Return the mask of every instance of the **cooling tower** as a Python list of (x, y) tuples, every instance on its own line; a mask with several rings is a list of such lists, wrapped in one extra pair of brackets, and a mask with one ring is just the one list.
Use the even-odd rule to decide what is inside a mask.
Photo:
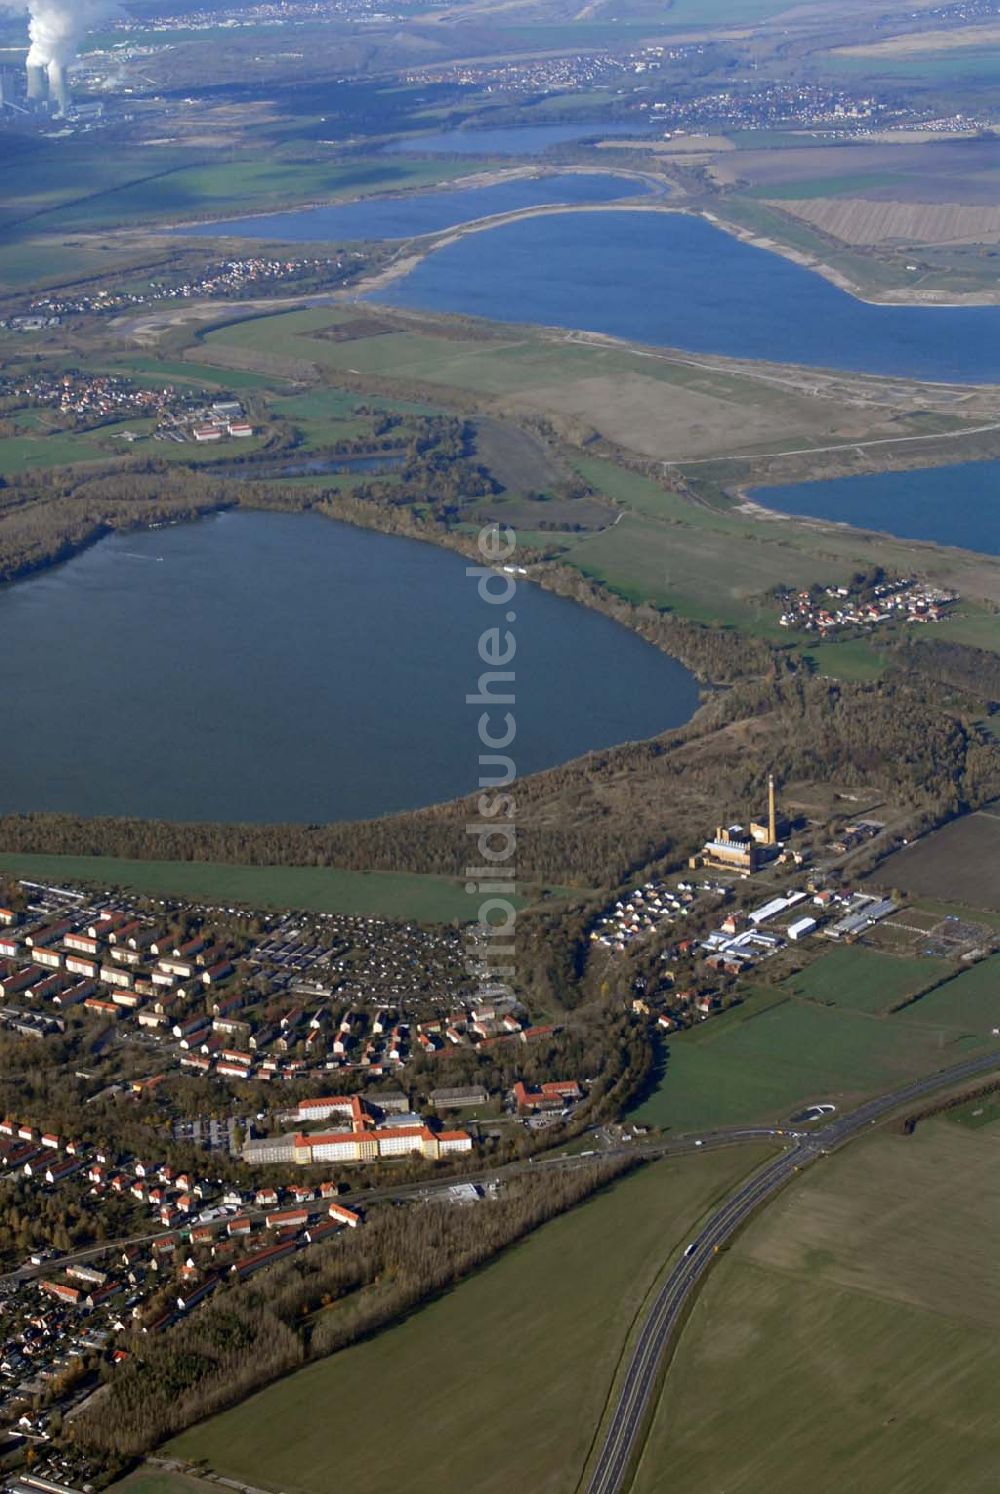
[(36, 64), (28, 64), (26, 69), (27, 77), (27, 96), (29, 100), (38, 101), (44, 100), (48, 94), (48, 80), (44, 67)]
[(65, 69), (61, 62), (54, 60), (48, 63), (48, 80), (49, 94), (54, 110), (60, 114), (65, 113), (69, 103), (69, 92)]

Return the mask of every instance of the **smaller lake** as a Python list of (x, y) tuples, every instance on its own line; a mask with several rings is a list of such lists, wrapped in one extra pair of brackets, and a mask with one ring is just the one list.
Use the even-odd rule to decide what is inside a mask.
[(644, 135), (648, 129), (641, 120), (630, 123), (572, 123), (506, 127), (454, 129), (395, 141), (386, 147), (386, 153), (454, 154), (527, 156), (540, 154), (554, 146), (595, 138)]
[[(526, 583), (508, 607), (484, 604), (462, 557), (433, 545), (358, 529), (314, 515), (230, 511), (195, 523), (110, 536), (65, 564), (0, 590), (0, 626), (5, 646), (4, 699), (7, 706), (0, 811), (42, 810), (186, 819), (310, 822), (368, 817), (452, 798), (479, 785), (479, 704), (467, 703), (485, 669), (478, 649), (484, 629), (511, 626), (516, 643), (515, 684), (493, 682), (493, 695), (515, 693), (516, 767), (526, 773), (688, 721), (698, 703), (698, 685), (686, 669), (610, 619)], [(504, 703), (488, 720), (503, 732)]]
[(836, 521), (905, 538), (959, 547), (990, 554), (1000, 554), (1000, 461), (988, 461), (753, 489), (749, 495), (769, 508), (793, 515)]
[(351, 241), (407, 238), (435, 232), (480, 218), (528, 208), (550, 205), (575, 206), (604, 203), (644, 194), (648, 190), (640, 183), (612, 173), (560, 173), (543, 177), (523, 178), (482, 186), (413, 194), (390, 198), (373, 198), (286, 212), (211, 222), (173, 231), (180, 236), (272, 239), (287, 242)]

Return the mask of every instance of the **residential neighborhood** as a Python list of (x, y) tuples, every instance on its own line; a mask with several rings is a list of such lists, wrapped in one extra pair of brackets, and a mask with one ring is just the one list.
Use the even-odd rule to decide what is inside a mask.
[(958, 599), (957, 594), (912, 578), (898, 580), (884, 579), (866, 587), (835, 586), (782, 594), (779, 599), (781, 610), (778, 620), (782, 627), (814, 632), (821, 637), (844, 630), (870, 629), (901, 621), (913, 624), (940, 622)]

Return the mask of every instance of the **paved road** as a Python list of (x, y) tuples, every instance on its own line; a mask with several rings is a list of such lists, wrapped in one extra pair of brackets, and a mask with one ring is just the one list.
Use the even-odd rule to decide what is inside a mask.
[[(635, 1142), (599, 1147), (583, 1152), (546, 1154), (476, 1172), (458, 1172), (412, 1183), (350, 1192), (340, 1200), (351, 1208), (362, 1208), (375, 1203), (442, 1194), (456, 1184), (481, 1183), (549, 1168), (570, 1170), (609, 1158), (632, 1156), (643, 1159), (671, 1155), (683, 1155), (699, 1149), (712, 1150), (782, 1135), (772, 1126), (744, 1126), (717, 1129), (696, 1135), (680, 1135), (668, 1141)], [(170, 1229), (158, 1228), (94, 1244), (36, 1265), (29, 1262), (0, 1275), (0, 1287), (17, 1284), (99, 1258), (109, 1252), (135, 1245), (145, 1245), (168, 1235), (175, 1235), (199, 1220), (193, 1218)], [(273, 1208), (244, 1208), (237, 1212), (257, 1223), (261, 1223)], [(320, 1217), (327, 1206), (316, 1205), (315, 1213)]]
[(621, 1494), (628, 1486), (630, 1468), (641, 1447), (645, 1423), (657, 1389), (659, 1373), (674, 1331), (695, 1288), (709, 1268), (718, 1249), (732, 1237), (752, 1212), (783, 1188), (796, 1172), (819, 1156), (841, 1146), (902, 1105), (1000, 1066), (1000, 1053), (993, 1053), (958, 1065), (873, 1100), (812, 1133), (797, 1135), (788, 1149), (742, 1184), (718, 1207), (669, 1274), (648, 1311), (631, 1354), (620, 1390), (592, 1470), (580, 1486), (585, 1494)]

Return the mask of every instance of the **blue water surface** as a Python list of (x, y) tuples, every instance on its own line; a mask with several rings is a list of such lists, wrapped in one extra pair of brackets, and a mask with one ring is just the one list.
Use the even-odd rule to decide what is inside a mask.
[(439, 231), (475, 219), (542, 205), (603, 203), (644, 194), (647, 189), (629, 178), (608, 173), (561, 173), (542, 177), (522, 178), (483, 186), (360, 200), (306, 209), (201, 224), (174, 231), (185, 236), (273, 239), (288, 242), (350, 241), (406, 238)]
[(753, 491), (752, 496), (768, 507), (793, 515), (838, 521), (911, 539), (922, 540), (1000, 555), (1000, 461), (989, 461), (760, 488)]
[(596, 331), (646, 343), (729, 356), (958, 382), (1000, 382), (1000, 307), (900, 307), (868, 304), (835, 287), (817, 274), (768, 251), (747, 244), (693, 215), (623, 210), (585, 214), (563, 214), (526, 219), (464, 237), (432, 254), (380, 294), (383, 301), (422, 309)]
[[(312, 821), (367, 817), (451, 798), (480, 784), (479, 716), (489, 708), (489, 731), (504, 736), (507, 709), (514, 715), (517, 733), (509, 751), (524, 774), (621, 741), (646, 737), (689, 719), (698, 703), (698, 684), (683, 666), (600, 614), (521, 582), (505, 606), (484, 603), (462, 557), (429, 544), (374, 533), (313, 515), (231, 512), (190, 524), (110, 536), (67, 563), (0, 591), (6, 699), (16, 703), (4, 744), (0, 812), (34, 809), (191, 820)], [(485, 630), (511, 628), (514, 680), (481, 687), (515, 698), (513, 706), (477, 704)]]

